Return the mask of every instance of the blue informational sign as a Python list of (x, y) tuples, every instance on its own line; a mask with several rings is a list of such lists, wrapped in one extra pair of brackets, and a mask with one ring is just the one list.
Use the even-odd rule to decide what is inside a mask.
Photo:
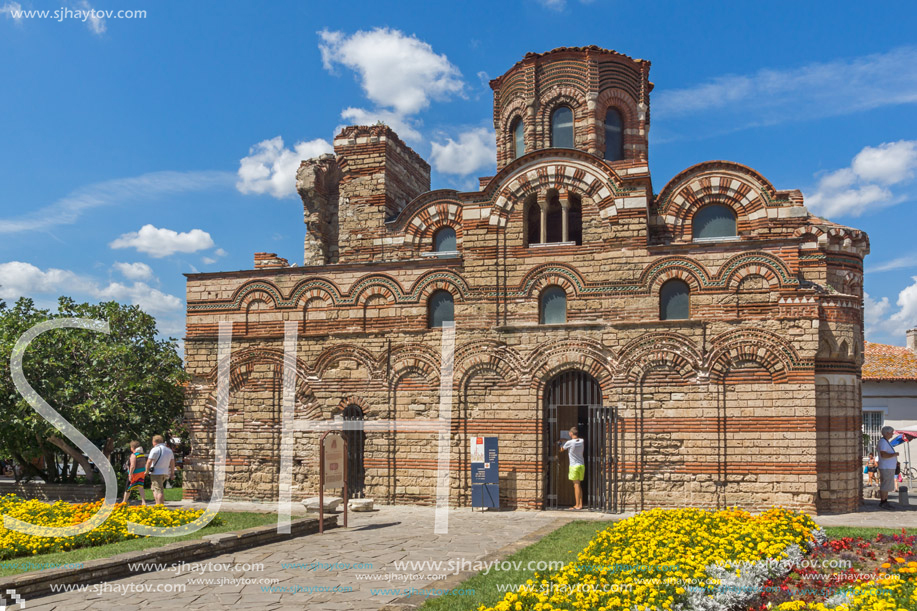
[(472, 507), (499, 507), (499, 449), (497, 437), (472, 437), (471, 442), (471, 461)]

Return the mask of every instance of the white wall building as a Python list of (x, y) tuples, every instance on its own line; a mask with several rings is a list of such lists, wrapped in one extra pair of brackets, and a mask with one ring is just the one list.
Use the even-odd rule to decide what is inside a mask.
[(912, 430), (917, 429), (917, 328), (907, 332), (906, 347), (902, 347), (865, 342), (865, 360), (862, 371), (863, 417), (863, 428), (873, 441), (864, 448), (864, 452), (868, 453), (874, 449), (879, 438), (881, 426), (890, 425), (897, 430), (907, 429)]

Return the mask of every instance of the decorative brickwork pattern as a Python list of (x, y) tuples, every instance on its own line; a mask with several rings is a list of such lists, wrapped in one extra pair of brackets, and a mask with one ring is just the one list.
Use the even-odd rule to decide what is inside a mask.
[[(385, 125), (347, 127), (335, 140), (335, 154), (304, 161), (296, 178), (307, 227), (303, 267), (292, 267), (272, 253), (258, 253), (254, 270), (188, 275), (186, 361), (191, 376), (185, 413), (194, 444), (185, 479), (188, 496), (208, 497), (212, 484), (217, 324), (233, 322), (227, 497), (273, 499), (278, 495), (284, 322), (299, 323), (295, 419), (298, 423), (335, 420), (349, 404), (360, 406), (365, 422), (438, 419), (441, 330), (428, 328), (427, 301), (442, 289), (453, 296), (456, 327), (451, 432), (452, 503), (470, 503), (469, 438), (486, 434), (500, 437), (501, 501), (504, 506), (535, 509), (547, 506), (549, 454), (547, 395), (556, 376), (576, 369), (594, 379), (615, 419), (607, 431), (609, 510), (631, 510), (658, 506), (745, 507), (758, 510), (777, 504), (818, 511), (855, 511), (860, 500), (860, 370), (863, 359), (862, 262), (870, 247), (866, 234), (810, 215), (798, 190), (777, 191), (760, 173), (734, 162), (710, 161), (685, 169), (654, 195), (646, 160), (646, 131), (649, 120), (649, 63), (591, 46), (530, 55), (493, 82), (499, 171), (474, 192), (429, 191), (429, 166)], [(367, 428), (362, 456), (366, 496), (389, 502), (433, 503), (438, 444), (430, 433)], [(294, 500), (317, 494), (317, 433), (295, 430)], [(693, 239), (693, 217), (710, 202), (729, 206), (737, 215), (737, 235), (710, 240)], [(574, 149), (547, 149), (550, 110), (561, 101), (574, 107)], [(660, 320), (660, 288), (671, 279), (684, 280), (690, 291), (687, 320)], [(605, 163), (602, 123), (609, 105), (619, 110), (625, 125), (625, 160)], [(553, 286), (566, 294), (566, 323), (539, 324), (539, 296)], [(523, 117), (527, 154), (511, 160), (509, 125)], [(433, 235), (446, 226), (456, 233), (456, 251), (434, 253)], [(563, 214), (565, 242), (546, 219), (552, 203)]]

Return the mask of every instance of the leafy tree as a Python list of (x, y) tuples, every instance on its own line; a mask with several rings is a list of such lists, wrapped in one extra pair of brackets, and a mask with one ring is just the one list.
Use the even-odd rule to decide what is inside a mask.
[[(155, 319), (136, 306), (126, 306), (113, 301), (96, 304), (78, 303), (67, 297), (60, 297), (57, 314), (36, 308), (32, 299), (21, 298), (10, 308), (0, 301), (0, 455), (16, 460), (22, 467), (25, 475), (41, 477), (45, 482), (71, 482), (76, 480), (77, 466), (82, 466), (91, 482), (95, 476), (82, 452), (31, 407), (15, 388), (11, 377), (10, 360), (13, 347), (22, 334), (38, 323), (55, 318), (74, 317), (108, 321), (111, 334), (79, 329), (54, 329), (41, 334), (30, 345), (23, 358), (24, 375), (37, 393), (87, 438), (98, 444), (106, 457), (133, 439), (138, 439), (147, 448), (154, 434), (166, 435), (180, 427), (185, 376), (175, 339), (158, 339)], [(32, 461), (44, 457), (44, 468), (37, 467)]]

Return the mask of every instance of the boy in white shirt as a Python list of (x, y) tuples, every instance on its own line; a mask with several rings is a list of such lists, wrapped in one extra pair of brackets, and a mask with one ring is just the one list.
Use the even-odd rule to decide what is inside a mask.
[(570, 439), (564, 443), (560, 451), (569, 451), (569, 472), (568, 477), (574, 483), (575, 503), (574, 510), (580, 510), (583, 508), (582, 487), (581, 485), (584, 478), (585, 469), (584, 460), (584, 442), (578, 435), (578, 431), (577, 427), (572, 427), (569, 431)]

